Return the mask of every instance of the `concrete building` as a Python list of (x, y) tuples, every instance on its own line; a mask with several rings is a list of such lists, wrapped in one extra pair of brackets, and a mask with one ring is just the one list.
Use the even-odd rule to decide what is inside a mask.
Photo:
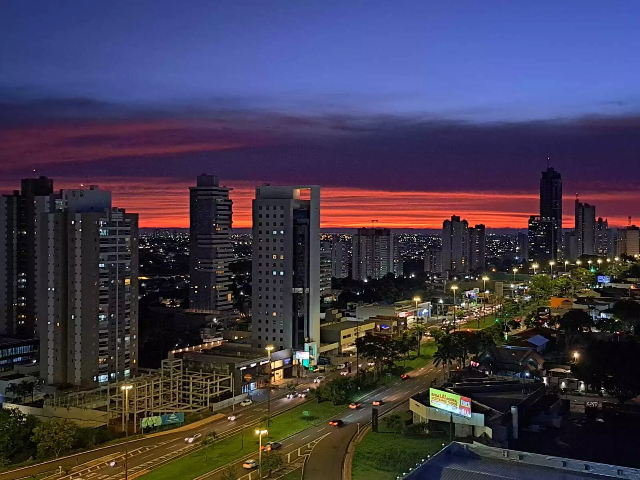
[(598, 217), (596, 224), (596, 232), (595, 253), (599, 255), (613, 255), (612, 232), (608, 224), (608, 220)]
[(424, 270), (426, 273), (437, 274), (441, 274), (443, 270), (442, 259), (442, 247), (429, 246), (425, 251), (424, 266)]
[(396, 242), (390, 229), (382, 228), (360, 228), (353, 237), (352, 276), (353, 279), (362, 281), (368, 278), (378, 279), (383, 277), (389, 273), (397, 274), (399, 259)]
[(552, 253), (552, 260), (557, 260), (558, 254), (562, 244), (562, 179), (560, 173), (555, 171), (553, 167), (548, 167), (546, 171), (542, 173), (540, 184), (540, 208), (539, 213), (541, 218), (553, 219), (554, 227), (551, 231), (551, 242), (555, 249)]
[(575, 229), (576, 247), (575, 258), (579, 258), (583, 255), (594, 255), (597, 253), (596, 248), (596, 207), (587, 203), (580, 203), (576, 195), (575, 206)]
[(253, 201), (252, 292), (252, 343), (260, 349), (272, 344), (276, 350), (288, 349), (309, 351), (312, 362), (317, 358), (317, 345), (320, 339), (320, 186), (269, 186), (256, 187), (256, 195)]
[(335, 323), (322, 325), (320, 330), (321, 338), (321, 349), (326, 352), (333, 351), (342, 354), (351, 350), (355, 350), (355, 340), (366, 335), (373, 332), (375, 328), (375, 322), (345, 321)]
[(347, 250), (345, 243), (341, 241), (338, 235), (333, 235), (324, 238), (326, 239), (322, 241), (321, 248), (330, 250), (331, 268), (331, 276), (337, 278), (345, 278), (349, 276), (349, 268)]
[(616, 254), (619, 255), (625, 255), (634, 256), (640, 254), (640, 229), (634, 225), (630, 225), (625, 228), (618, 231)]
[(573, 231), (564, 232), (563, 249), (563, 258), (571, 260), (576, 260), (579, 256), (577, 253), (578, 249), (577, 244), (577, 239), (575, 230)]
[(111, 206), (111, 193), (92, 186), (86, 190), (62, 190), (53, 211), (40, 216), (41, 223), (38, 256), (46, 260), (37, 264), (38, 288), (37, 308), (40, 313), (40, 376), (49, 384), (72, 384), (80, 386), (89, 386), (128, 378), (136, 373), (138, 365), (138, 216)]
[(528, 237), (528, 256), (529, 260), (537, 262), (545, 269), (548, 262), (557, 260), (557, 221), (552, 218), (536, 216), (531, 216), (529, 220)]
[(485, 225), (479, 224), (469, 228), (469, 250), (470, 268), (472, 271), (483, 270), (485, 267), (485, 248), (486, 244), (485, 229)]
[(332, 265), (332, 242), (327, 240), (320, 241), (320, 296), (328, 295), (331, 291)]
[(0, 196), (0, 334), (13, 335), (28, 338), (38, 337), (38, 313), (36, 309), (36, 295), (37, 289), (36, 264), (43, 259), (37, 255), (38, 230), (40, 226), (38, 219), (40, 214), (48, 211), (52, 208), (53, 180), (42, 176), (38, 178), (26, 178), (21, 181), (21, 190), (9, 195)]
[(203, 174), (197, 177), (197, 185), (190, 188), (190, 273), (189, 308), (195, 311), (210, 312), (230, 310), (232, 303), (230, 286), (231, 282), (229, 264), (233, 259), (233, 248), (229, 237), (232, 226), (232, 202), (229, 196), (230, 188), (219, 185), (218, 176)]
[(453, 215), (450, 220), (443, 221), (442, 240), (442, 265), (443, 271), (447, 271), (451, 273), (461, 273), (468, 272), (470, 267), (469, 254), (470, 256), (469, 239), (469, 229), (467, 220), (461, 220), (459, 216)]

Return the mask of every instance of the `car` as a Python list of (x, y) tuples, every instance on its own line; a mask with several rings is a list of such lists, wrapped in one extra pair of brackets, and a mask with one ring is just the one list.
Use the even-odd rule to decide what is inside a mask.
[(200, 433), (196, 433), (196, 434), (190, 437), (186, 437), (185, 440), (185, 442), (190, 444), (194, 442), (196, 440), (201, 437), (201, 435)]
[(339, 427), (344, 425), (344, 424), (343, 420), (337, 419), (336, 419), (329, 421), (329, 423), (330, 426)]
[(305, 392), (297, 392), (297, 396), (301, 398), (306, 398), (307, 393)]
[(341, 371), (340, 374), (342, 376), (348, 376), (349, 372), (345, 370), (346, 371)]
[(230, 415), (229, 417), (228, 415), (228, 420), (231, 421), (235, 421), (237, 417), (235, 416), (237, 415)]
[(254, 459), (250, 459), (243, 462), (243, 465), (242, 465), (244, 469), (250, 469), (255, 468), (258, 466), (258, 462)]
[(360, 407), (361, 405), (361, 403), (357, 402), (353, 402), (349, 404), (349, 408), (352, 409), (356, 409)]
[(326, 378), (323, 376), (319, 376), (317, 377), (312, 381), (315, 383), (320, 383)]
[(297, 394), (295, 393), (287, 393), (286, 396), (287, 399), (293, 399), (297, 397)]
[(400, 375), (400, 378), (404, 380), (406, 380), (410, 378), (408, 374), (404, 374), (404, 373)]
[(111, 460), (109, 463), (110, 468), (111, 467), (115, 467), (116, 466), (116, 462), (115, 460)]
[(267, 452), (280, 449), (282, 447), (282, 443), (275, 441), (271, 441), (266, 444), (262, 446), (262, 449)]
[(372, 403), (373, 406), (382, 406), (384, 403), (384, 401), (382, 400), (374, 400)]
[(338, 364), (336, 368), (340, 370), (344, 369), (346, 366), (346, 364), (345, 363), (342, 363)]
[(240, 406), (248, 406), (252, 405), (253, 401), (250, 399), (246, 399), (240, 402)]

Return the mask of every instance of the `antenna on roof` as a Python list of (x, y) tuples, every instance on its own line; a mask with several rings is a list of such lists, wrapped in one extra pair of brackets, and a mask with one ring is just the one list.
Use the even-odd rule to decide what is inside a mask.
[(550, 157), (548, 157), (547, 160), (547, 169), (551, 168), (550, 167)]

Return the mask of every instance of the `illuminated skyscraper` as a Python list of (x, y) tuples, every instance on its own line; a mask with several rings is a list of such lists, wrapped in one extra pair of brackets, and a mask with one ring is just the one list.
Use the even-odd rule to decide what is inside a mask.
[(551, 254), (551, 260), (557, 260), (558, 251), (561, 247), (562, 231), (562, 179), (560, 174), (552, 167), (548, 167), (546, 171), (542, 173), (540, 184), (540, 217), (544, 219), (549, 219), (553, 221), (555, 226), (551, 234), (553, 238), (551, 240), (553, 247)]
[(592, 255), (596, 254), (596, 206), (585, 203), (580, 203), (576, 195), (575, 206), (575, 234), (576, 248), (575, 257), (578, 258), (583, 255)]
[(467, 220), (461, 220), (459, 216), (454, 215), (450, 219), (443, 221), (442, 238), (442, 269), (451, 273), (461, 273), (468, 272), (470, 267), (469, 229)]

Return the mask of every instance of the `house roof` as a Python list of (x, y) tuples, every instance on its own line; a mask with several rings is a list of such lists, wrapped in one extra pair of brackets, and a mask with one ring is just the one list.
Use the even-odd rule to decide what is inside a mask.
[(550, 341), (546, 338), (540, 335), (536, 335), (534, 336), (529, 338), (526, 340), (537, 347), (543, 346)]

